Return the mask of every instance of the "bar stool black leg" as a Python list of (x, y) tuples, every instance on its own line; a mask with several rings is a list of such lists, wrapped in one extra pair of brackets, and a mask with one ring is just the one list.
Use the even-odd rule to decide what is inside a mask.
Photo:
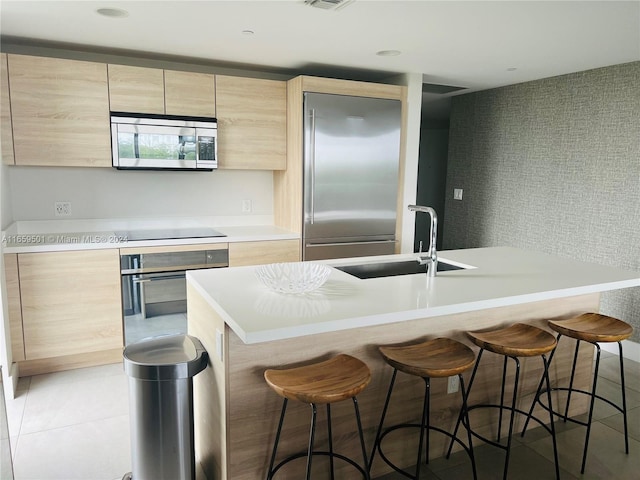
[[(521, 433), (521, 437), (524, 437), (536, 403), (537, 403), (539, 396), (544, 385), (545, 381), (544, 374), (540, 380), (536, 393), (534, 397)], [(558, 333), (556, 340), (556, 346), (551, 352), (548, 360), (548, 364), (550, 365), (558, 346), (560, 339), (562, 335)]]
[[(475, 457), (473, 449), (473, 444), (471, 432), (469, 424), (469, 418), (467, 408), (467, 393), (465, 389), (463, 375), (459, 374), (460, 387), (462, 398), (462, 406), (461, 415), (464, 411), (464, 421), (467, 426), (467, 432), (469, 451), (469, 455), (471, 460), (473, 477), (474, 480), (477, 480), (477, 473), (476, 468)], [(448, 460), (451, 446), (447, 455)]]
[(376, 450), (379, 448), (380, 438), (383, 426), (394, 385), (397, 373), (397, 369), (394, 369), (390, 383), (379, 425), (377, 431), (374, 444), (367, 469), (370, 473)]
[(334, 465), (333, 450), (332, 434), (331, 425), (331, 413), (330, 404), (326, 404), (327, 411), (327, 415), (328, 437), (329, 453), (331, 477), (331, 480), (335, 479)]
[(315, 433), (316, 422), (317, 412), (317, 406), (313, 403), (309, 405), (311, 405), (312, 409), (312, 416), (310, 432), (308, 450), (307, 459), (306, 476), (306, 480), (310, 480), (311, 476), (311, 469), (313, 453), (313, 449)]
[(279, 422), (271, 458), (267, 478), (267, 480), (271, 480), (273, 477), (273, 469), (280, 437), (286, 411), (288, 400), (287, 398), (284, 398)]
[(370, 476), (369, 469), (370, 465), (367, 459), (365, 443), (358, 403), (355, 395), (352, 399), (353, 401), (356, 419), (357, 425), (361, 446), (362, 453), (363, 457), (363, 471), (365, 475), (365, 480), (370, 480)]
[(576, 340), (576, 344), (575, 348), (570, 379), (568, 390), (567, 398), (565, 408), (564, 416), (562, 417), (565, 423), (566, 423), (568, 417), (568, 413), (569, 409), (571, 396), (573, 389), (574, 380), (575, 376), (575, 372), (579, 350), (580, 342), (579, 340)]
[(501, 389), (501, 395), (499, 413), (498, 426), (496, 442), (500, 442), (502, 427), (502, 422), (504, 399), (505, 386), (507, 366), (507, 361), (508, 357), (505, 355), (503, 362), (503, 367)]
[(554, 420), (554, 415), (552, 405), (551, 389), (549, 375), (549, 365), (554, 351), (552, 351), (549, 361), (547, 361), (545, 355), (541, 355), (544, 367), (543, 378), (546, 384), (547, 398), (549, 408), (550, 422), (550, 426), (549, 426), (552, 439), (556, 477), (557, 480), (560, 480), (559, 463), (557, 448), (557, 444)]
[[(516, 365), (514, 384), (514, 388), (511, 407), (511, 411), (508, 436), (506, 450), (506, 456), (503, 476), (503, 480), (507, 480), (507, 476), (510, 457), (511, 446), (514, 421), (516, 410), (516, 403), (519, 380), (520, 368), (520, 363), (517, 357), (509, 357), (513, 359)], [(502, 412), (502, 402), (501, 404), (500, 412)], [(503, 381), (504, 384), (504, 378)]]
[[(467, 397), (471, 390), (475, 377), (484, 349), (480, 349), (471, 375), (469, 384), (466, 395), (463, 398), (463, 402), (466, 406)], [(461, 410), (458, 417), (455, 428), (453, 432), (453, 436), (446, 454), (446, 458), (449, 459), (452, 449), (454, 441), (453, 438), (457, 436), (458, 429), (463, 418), (463, 411)], [(470, 430), (469, 417), (467, 411), (466, 420), (466, 426), (469, 432)], [(474, 466), (475, 469), (475, 463)]]
[(622, 345), (620, 341), (616, 343), (618, 343), (619, 351), (620, 373), (622, 394), (622, 406), (623, 420), (625, 436), (625, 453), (628, 454), (629, 452), (628, 431), (627, 420), (626, 389), (625, 384), (624, 370), (623, 357)]
[(600, 346), (596, 343), (593, 344), (596, 348), (596, 358), (594, 371), (593, 376), (593, 380), (589, 410), (586, 428), (585, 444), (584, 444), (582, 464), (581, 465), (581, 474), (584, 474), (586, 463), (587, 454), (592, 420), (594, 406), (596, 395), (597, 382), (601, 350)]
[(422, 455), (425, 437), (426, 435), (426, 458), (428, 464), (429, 440), (429, 425), (430, 421), (429, 414), (429, 410), (430, 382), (428, 377), (424, 378), (425, 384), (425, 391), (423, 403), (423, 410), (420, 433), (415, 478), (419, 480), (422, 460)]

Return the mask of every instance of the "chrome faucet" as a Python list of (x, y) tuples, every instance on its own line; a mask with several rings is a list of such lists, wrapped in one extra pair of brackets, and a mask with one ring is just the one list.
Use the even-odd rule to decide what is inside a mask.
[(433, 208), (429, 207), (414, 205), (409, 205), (408, 208), (411, 211), (428, 213), (431, 219), (430, 226), (430, 242), (428, 252), (428, 256), (426, 257), (422, 255), (422, 240), (420, 243), (419, 254), (417, 260), (421, 265), (426, 264), (427, 266), (427, 275), (433, 278), (436, 274), (438, 261), (437, 256), (436, 244), (437, 238), (437, 214)]

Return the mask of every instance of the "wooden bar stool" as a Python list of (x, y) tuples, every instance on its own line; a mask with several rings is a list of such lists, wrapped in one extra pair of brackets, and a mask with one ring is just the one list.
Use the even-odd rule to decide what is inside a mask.
[[(480, 408), (490, 408), (499, 409), (499, 418), (496, 442), (491, 440), (479, 434), (472, 429), (467, 420), (467, 427), (471, 434), (489, 444), (502, 449), (506, 451), (506, 455), (503, 474), (503, 480), (507, 479), (514, 423), (515, 414), (529, 415), (528, 413), (516, 408), (520, 367), (519, 357), (529, 357), (538, 356), (542, 358), (544, 367), (543, 378), (548, 388), (549, 384), (548, 363), (546, 354), (553, 351), (556, 346), (556, 340), (553, 335), (537, 327), (520, 323), (516, 323), (507, 327), (491, 331), (481, 332), (466, 332), (470, 339), (480, 348), (469, 384), (467, 396), (470, 394), (478, 367), (485, 350), (504, 356), (500, 404), (480, 404), (468, 406), (468, 411)], [(511, 406), (504, 406), (505, 384), (508, 358), (513, 360), (516, 368)], [(533, 415), (528, 416), (537, 422), (551, 434), (554, 454), (556, 478), (560, 479), (555, 429), (551, 412), (549, 426)], [(511, 411), (507, 441), (506, 445), (500, 442), (502, 430), (502, 414), (504, 410)], [(465, 420), (460, 416), (454, 431), (455, 436), (459, 427)], [(549, 391), (547, 401), (551, 404), (551, 396)], [(453, 445), (453, 441), (449, 447), (449, 453)]]
[[(367, 459), (359, 410), (356, 396), (370, 383), (371, 373), (366, 364), (352, 356), (341, 354), (328, 360), (300, 367), (279, 370), (269, 369), (264, 372), (264, 377), (268, 385), (277, 393), (283, 397), (283, 404), (271, 458), (267, 479), (270, 480), (281, 467), (295, 459), (307, 456), (306, 479), (310, 479), (313, 455), (329, 456), (332, 479), (334, 476), (334, 457), (352, 465), (368, 480)], [(309, 440), (307, 451), (289, 456), (274, 466), (288, 400), (293, 400), (310, 404), (312, 412)], [(331, 431), (331, 415), (330, 404), (352, 398), (354, 407), (358, 432), (364, 461), (363, 466), (358, 465), (355, 461), (343, 455), (334, 453)], [(318, 404), (326, 404), (329, 447), (329, 451), (314, 451), (314, 442)]]
[[(563, 335), (575, 339), (576, 341), (569, 386), (561, 388), (557, 387), (550, 390), (567, 391), (567, 399), (563, 414), (553, 410), (550, 405), (545, 405), (540, 398), (543, 393), (543, 380), (539, 384), (537, 392), (529, 412), (530, 417), (537, 402), (547, 410), (561, 417), (565, 422), (568, 420), (586, 427), (586, 431), (581, 468), (581, 473), (584, 475), (595, 399), (597, 398), (611, 405), (623, 414), (625, 441), (625, 453), (629, 454), (626, 399), (624, 373), (622, 341), (630, 337), (633, 331), (632, 327), (619, 319), (596, 313), (586, 313), (570, 319), (548, 322), (549, 327), (557, 332), (557, 343)], [(597, 342), (618, 342), (621, 385), (622, 393), (622, 406), (616, 404), (611, 401), (596, 394), (597, 383), (601, 349)], [(592, 344), (596, 350), (596, 357), (591, 392), (573, 388), (573, 384), (580, 343), (585, 342)], [(567, 417), (572, 393), (584, 394), (590, 396), (590, 403), (587, 422)], [(528, 419), (521, 434), (524, 435), (528, 424)], [(554, 357), (552, 352), (549, 361)]]
[[(430, 379), (447, 377), (455, 375), (459, 376), (462, 399), (462, 405), (459, 416), (466, 416), (466, 397), (462, 373), (473, 366), (476, 357), (471, 349), (459, 342), (448, 338), (436, 338), (422, 343), (405, 346), (379, 346), (379, 351), (387, 363), (394, 368), (391, 380), (376, 436), (369, 466), (371, 468), (376, 450), (380, 453), (380, 457), (393, 469), (406, 477), (417, 480), (420, 476), (423, 447), (424, 446), (426, 464), (429, 463), (430, 431), (436, 431), (449, 437), (463, 447), (471, 459), (473, 478), (477, 479), (476, 470), (470, 434), (468, 432), (468, 444), (466, 445), (454, 435), (440, 428), (431, 425), (429, 412), (430, 402)], [(420, 424), (401, 424), (390, 427), (382, 431), (396, 377), (398, 371), (422, 378), (425, 383), (425, 389), (423, 405), (422, 420)], [(420, 434), (415, 473), (413, 476), (396, 465), (384, 454), (381, 444), (385, 436), (393, 431), (405, 428), (420, 428)], [(426, 447), (424, 444), (426, 436)]]

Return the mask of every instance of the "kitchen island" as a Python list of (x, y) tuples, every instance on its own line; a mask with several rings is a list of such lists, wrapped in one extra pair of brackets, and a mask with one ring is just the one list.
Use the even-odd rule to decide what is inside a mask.
[[(434, 279), (423, 274), (367, 279), (360, 279), (334, 268), (323, 287), (308, 295), (282, 295), (270, 291), (255, 277), (254, 267), (188, 272), (188, 332), (200, 339), (210, 355), (210, 366), (194, 378), (196, 457), (209, 479), (264, 479), (282, 401), (264, 383), (263, 372), (266, 368), (289, 366), (324, 359), (337, 353), (348, 353), (365, 361), (372, 370), (372, 382), (359, 397), (367, 444), (371, 448), (391, 371), (378, 354), (377, 345), (418, 341), (439, 336), (449, 336), (470, 345), (463, 332), (497, 327), (518, 321), (546, 328), (546, 320), (566, 318), (588, 311), (599, 311), (599, 292), (640, 286), (640, 274), (513, 248), (488, 248), (440, 252), (440, 260), (466, 268), (439, 273)], [(389, 412), (389, 423), (416, 421), (419, 415), (423, 386), (414, 379), (399, 377), (395, 408)], [(308, 438), (309, 406), (292, 404), (285, 426), (287, 437), (281, 443), (282, 454), (300, 451)], [(431, 416), (441, 428), (452, 428), (460, 403), (459, 393), (447, 394), (446, 381), (433, 381)], [(499, 393), (501, 358), (485, 356), (470, 401), (494, 401)], [(335, 448), (359, 458), (350, 404), (333, 408)], [(536, 357), (522, 364), (521, 407), (529, 405), (543, 367)], [(567, 342), (558, 349), (551, 374), (552, 380), (567, 377), (574, 344)], [(386, 451), (404, 465), (411, 466), (415, 451), (409, 439), (390, 441)], [(582, 388), (589, 384), (593, 353), (582, 348), (576, 382)], [(385, 256), (325, 261), (330, 266), (411, 259), (412, 255)], [(479, 416), (471, 420), (485, 433), (493, 429), (493, 419)], [(431, 449), (432, 457), (443, 455), (444, 441), (435, 436)], [(387, 472), (389, 468), (379, 460), (373, 464), (372, 479)], [(278, 478), (301, 478), (295, 464)], [(575, 401), (569, 414), (584, 412), (585, 401)], [(317, 445), (324, 441), (321, 427), (316, 438)], [(322, 469), (322, 461), (313, 463)]]

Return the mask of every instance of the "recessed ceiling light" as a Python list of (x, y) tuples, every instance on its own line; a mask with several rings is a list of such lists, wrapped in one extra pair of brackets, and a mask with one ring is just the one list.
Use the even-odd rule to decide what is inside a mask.
[(376, 52), (376, 55), (381, 56), (397, 56), (401, 54), (401, 51), (397, 50), (383, 50)]
[(254, 34), (255, 32), (253, 30), (249, 30), (247, 29), (248, 30), (244, 30), (241, 32), (243, 35), (247, 35), (249, 36)]
[(123, 18), (129, 16), (129, 12), (125, 10), (116, 8), (101, 8), (95, 11), (102, 16), (113, 18)]

